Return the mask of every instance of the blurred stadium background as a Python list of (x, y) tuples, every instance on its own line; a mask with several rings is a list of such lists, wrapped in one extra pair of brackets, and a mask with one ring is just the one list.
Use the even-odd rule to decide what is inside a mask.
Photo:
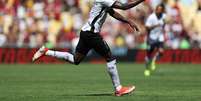
[[(36, 63), (49, 63), (47, 64), (31, 64), (31, 59), (34, 53), (40, 46), (44, 44), (48, 47), (57, 50), (69, 51), (73, 52), (78, 40), (79, 32), (82, 26), (86, 21), (93, 0), (0, 0), (0, 101), (149, 101), (200, 101), (201, 87), (201, 59), (201, 0), (148, 0), (135, 8), (127, 11), (119, 11), (124, 15), (134, 20), (139, 25), (141, 32), (141, 36), (135, 36), (129, 26), (109, 17), (103, 27), (101, 34), (111, 47), (113, 53), (117, 58), (119, 62), (118, 67), (122, 80), (124, 84), (134, 84), (138, 87), (136, 91), (133, 95), (118, 98), (111, 96), (113, 90), (109, 78), (106, 73), (104, 64), (96, 65), (88, 63), (82, 63), (79, 68), (61, 61), (45, 57)], [(157, 69), (151, 77), (146, 78), (143, 74), (145, 68), (144, 63), (146, 44), (146, 33), (144, 23), (148, 15), (152, 13), (157, 4), (164, 3), (168, 17), (168, 23), (165, 29), (166, 30), (165, 53), (159, 62), (169, 64), (159, 64)], [(92, 51), (89, 56), (85, 61), (103, 63), (103, 59)], [(130, 0), (120, 0), (125, 3)], [(133, 63), (136, 62), (141, 64)]]
[[(25, 47), (34, 48), (42, 45), (48, 41), (52, 47), (72, 48), (74, 44), (73, 42), (78, 39), (77, 38), (79, 31), (84, 23), (86, 22), (90, 8), (90, 4), (89, 0), (1, 0), (1, 5), (0, 9), (1, 13), (0, 20), (1, 43), (1, 47)], [(166, 9), (167, 13), (171, 20), (166, 29), (167, 33), (166, 34), (167, 38), (166, 45), (168, 48), (175, 49), (180, 49), (201, 48), (201, 30), (200, 26), (201, 16), (201, 0), (168, 0), (148, 0), (145, 3), (135, 8), (124, 13), (127, 17), (132, 18), (139, 24), (143, 34), (145, 35), (146, 32), (144, 26), (144, 22), (149, 14), (153, 11), (154, 8), (160, 1), (166, 5)], [(103, 29), (102, 34), (105, 38), (108, 43), (113, 47), (143, 48), (145, 48), (144, 44), (147, 37), (143, 36), (136, 39), (131, 32), (128, 27), (122, 27), (126, 25), (113, 19), (109, 18), (106, 23)], [(123, 2), (127, 2), (127, 0), (120, 0)]]
[[(71, 51), (73, 51), (77, 43), (80, 29), (87, 19), (90, 8), (94, 0), (0, 0), (0, 59), (2, 63), (16, 63), (16, 61), (26, 62), (30, 62), (30, 59), (27, 60), (27, 55), (30, 58), (35, 48), (37, 48), (44, 44), (50, 48), (65, 49)], [(132, 9), (125, 12), (119, 11), (129, 18), (133, 19), (138, 24), (141, 29), (141, 36), (135, 36), (130, 28), (126, 25), (110, 17), (107, 20), (103, 28), (101, 33), (104, 38), (108, 43), (112, 50), (114, 55), (121, 58), (126, 61), (132, 61), (143, 62), (144, 58), (144, 51), (140, 51), (146, 49), (146, 32), (145, 28), (144, 23), (148, 15), (152, 13), (157, 4), (161, 3), (165, 4), (168, 17), (168, 24), (165, 29), (166, 31), (166, 39), (165, 46), (167, 50), (168, 48), (167, 56), (170, 56), (169, 60), (164, 60), (164, 62), (190, 62), (201, 63), (201, 51), (200, 53), (201, 45), (201, 0), (145, 0), (147, 1), (137, 7)], [(23, 58), (18, 58), (18, 56), (22, 56), (22, 54), (25, 54), (24, 61)], [(127, 2), (130, 0), (119, 0), (122, 2)]]

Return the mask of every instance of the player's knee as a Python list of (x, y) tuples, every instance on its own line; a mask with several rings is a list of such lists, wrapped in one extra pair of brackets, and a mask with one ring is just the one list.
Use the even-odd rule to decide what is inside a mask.
[(81, 61), (79, 59), (75, 58), (74, 59), (74, 63), (75, 65), (79, 65)]
[(164, 50), (163, 49), (159, 49), (159, 56), (162, 57), (164, 52)]
[(106, 53), (108, 54), (102, 55), (105, 59), (107, 62), (111, 62), (111, 61), (115, 60), (115, 57), (113, 57), (111, 52)]
[(75, 65), (79, 65), (81, 63), (79, 62), (74, 62)]
[(106, 60), (107, 62), (111, 62), (112, 61), (117, 59), (114, 57), (107, 57)]
[(147, 53), (152, 54), (150, 53), (154, 52), (154, 48), (152, 46), (151, 48), (147, 50)]
[(164, 53), (164, 49), (160, 48), (162, 49), (159, 49), (159, 53), (162, 54)]

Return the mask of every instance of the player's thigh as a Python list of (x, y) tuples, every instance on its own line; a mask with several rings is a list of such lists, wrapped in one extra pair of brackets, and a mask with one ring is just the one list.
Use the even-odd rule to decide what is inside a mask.
[(149, 43), (148, 46), (147, 52), (151, 53), (154, 52), (154, 51), (157, 47), (155, 43)]
[(164, 51), (164, 42), (158, 42), (157, 47), (158, 47), (158, 51), (161, 53), (165, 52)]
[(86, 57), (86, 54), (78, 53), (80, 52), (75, 52), (74, 59), (74, 63), (75, 65), (79, 65), (82, 60)]
[(105, 58), (106, 61), (110, 61), (114, 60), (114, 57), (113, 57), (110, 49), (107, 43), (106, 44), (106, 40), (105, 42), (102, 38), (97, 38), (99, 39), (94, 40), (94, 44), (95, 43), (93, 47), (94, 50), (100, 55)]
[(88, 44), (87, 41), (88, 43), (87, 34), (89, 33), (81, 31), (80, 34), (79, 42), (78, 43), (76, 47), (75, 53), (81, 53), (79, 54), (87, 55), (87, 54), (91, 48)]
[(148, 46), (147, 51), (153, 53), (151, 52), (155, 52), (154, 51), (157, 47), (157, 41), (150, 38), (148, 38), (147, 44)]
[(80, 38), (77, 46), (75, 52), (74, 58), (75, 64), (79, 64), (85, 57), (88, 53), (91, 48), (87, 45), (84, 39)]

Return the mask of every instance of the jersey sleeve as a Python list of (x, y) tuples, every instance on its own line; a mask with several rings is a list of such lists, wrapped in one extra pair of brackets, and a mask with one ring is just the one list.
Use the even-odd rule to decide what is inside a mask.
[(150, 27), (153, 26), (153, 20), (151, 16), (149, 16), (146, 21), (145, 25), (146, 27)]
[(101, 0), (101, 2), (104, 6), (109, 7), (110, 7), (117, 1), (115, 0)]
[(167, 15), (165, 14), (163, 14), (163, 19), (166, 19), (167, 17)]

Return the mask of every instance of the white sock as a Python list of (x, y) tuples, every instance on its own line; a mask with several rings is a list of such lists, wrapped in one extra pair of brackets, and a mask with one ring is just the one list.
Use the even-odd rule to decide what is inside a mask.
[(146, 69), (149, 69), (150, 60), (147, 55), (145, 58), (145, 61)]
[(119, 87), (120, 88), (121, 85), (120, 82), (118, 71), (116, 65), (116, 60), (114, 60), (112, 61), (107, 63), (107, 69), (110, 76), (112, 80), (113, 85), (116, 91)]
[(117, 88), (116, 86), (116, 91), (119, 91), (122, 87), (120, 84)]
[(159, 52), (157, 52), (153, 58), (153, 59), (151, 60), (155, 62), (158, 58), (159, 56)]
[(67, 52), (62, 52), (49, 50), (46, 52), (47, 57), (48, 56), (55, 57), (56, 58), (65, 60), (71, 63), (74, 63), (74, 56), (71, 54)]

